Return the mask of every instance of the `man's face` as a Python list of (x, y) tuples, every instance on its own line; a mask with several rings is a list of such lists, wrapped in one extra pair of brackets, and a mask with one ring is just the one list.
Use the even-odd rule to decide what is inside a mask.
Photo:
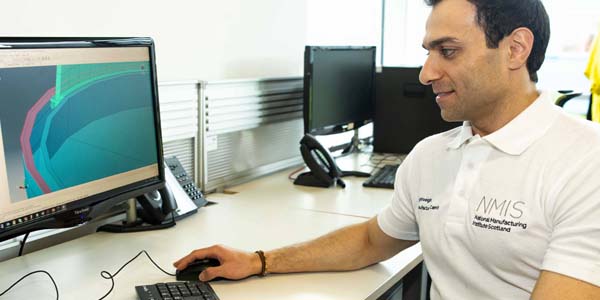
[(485, 34), (476, 21), (476, 7), (465, 0), (443, 0), (433, 8), (426, 25), (426, 34), (422, 45), (430, 52), (420, 74), (420, 81), (427, 85), (431, 84), (437, 96), (436, 101), (442, 110), (442, 118), (448, 121), (480, 121), (492, 114), (507, 94), (508, 74), (504, 58), (501, 51), (503, 45), (497, 49), (487, 49)]

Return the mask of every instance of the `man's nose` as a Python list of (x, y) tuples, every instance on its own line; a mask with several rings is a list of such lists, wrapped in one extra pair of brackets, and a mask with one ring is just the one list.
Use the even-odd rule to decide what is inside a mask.
[(420, 72), (419, 77), (420, 82), (424, 85), (431, 85), (434, 81), (439, 79), (441, 75), (437, 67), (437, 65), (431, 55), (429, 55), (425, 61), (423, 66)]

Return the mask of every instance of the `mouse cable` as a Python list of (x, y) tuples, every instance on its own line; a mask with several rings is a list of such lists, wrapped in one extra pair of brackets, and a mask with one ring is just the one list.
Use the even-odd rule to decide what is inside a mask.
[[(134, 257), (127, 262), (120, 268), (116, 271), (114, 275), (106, 271), (101, 271), (101, 276), (105, 279), (111, 279), (111, 287), (109, 291), (105, 295), (100, 298), (100, 300), (105, 298), (111, 293), (114, 288), (114, 277), (126, 266), (137, 258), (143, 253), (147, 256), (150, 261), (160, 270), (164, 273), (171, 276), (176, 276), (176, 274), (169, 273), (160, 267), (151, 257), (146, 251), (147, 250), (142, 250)], [(56, 299), (59, 300), (59, 293), (57, 285), (55, 281), (51, 275), (47, 271), (43, 270), (37, 270), (29, 273), (23, 276), (2, 292), (0, 293), (0, 297), (4, 295), (20, 282), (27, 277), (34, 274), (38, 273), (42, 273), (47, 274), (54, 286), (56, 293)]]
[(138, 254), (128, 261), (120, 268), (113, 274), (103, 270), (100, 274), (102, 278), (111, 280), (111, 286), (109, 291), (103, 296), (99, 299), (101, 300), (105, 298), (111, 293), (114, 288), (114, 277), (116, 277), (120, 271), (124, 269), (127, 265), (136, 259), (143, 253), (147, 256), (150, 261), (160, 270), (164, 273), (171, 276), (176, 276), (176, 274), (173, 274), (166, 271), (159, 266), (151, 257), (147, 252), (146, 250), (141, 250)]
[(22, 256), (23, 250), (24, 250), (24, 246), (28, 237), (30, 233), (31, 232), (27, 232), (24, 237), (20, 242), (19, 253), (18, 251), (18, 256)]
[(7, 292), (24, 279), (29, 276), (38, 273), (44, 273), (49, 276), (51, 280), (54, 285), (56, 293), (56, 299), (58, 300), (59, 298), (59, 293), (57, 285), (53, 278), (47, 271), (43, 270), (38, 270), (29, 273), (23, 276), (9, 287), (4, 291), (1, 294), (0, 292), (0, 297), (7, 293)]

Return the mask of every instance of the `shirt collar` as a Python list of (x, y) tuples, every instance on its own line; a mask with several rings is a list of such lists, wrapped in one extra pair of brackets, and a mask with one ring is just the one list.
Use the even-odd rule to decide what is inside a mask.
[[(559, 112), (553, 103), (552, 94), (543, 91), (536, 100), (516, 117), (500, 129), (484, 137), (484, 139), (498, 149), (510, 155), (520, 155), (549, 129)], [(464, 122), (460, 132), (447, 146), (454, 149), (459, 148), (473, 136), (471, 125), (469, 122)]]
[(454, 149), (458, 149), (473, 136), (472, 129), (470, 122), (466, 121), (464, 121), (462, 126), (460, 131), (459, 131), (457, 136), (451, 141), (447, 144), (448, 147)]

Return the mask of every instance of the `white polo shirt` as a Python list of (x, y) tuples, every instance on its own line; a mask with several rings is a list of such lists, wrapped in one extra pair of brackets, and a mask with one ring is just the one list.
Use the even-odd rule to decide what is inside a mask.
[(600, 286), (600, 125), (570, 116), (554, 105), (550, 94), (543, 94), (524, 111), (501, 129), (485, 137), (473, 136), (470, 124), (466, 121), (463, 126), (425, 139), (418, 144), (403, 162), (397, 173), (392, 203), (378, 215), (378, 223), (383, 231), (394, 238), (421, 241), (424, 258), (432, 278), (431, 299), (528, 299), (542, 270), (548, 270), (582, 280)]

